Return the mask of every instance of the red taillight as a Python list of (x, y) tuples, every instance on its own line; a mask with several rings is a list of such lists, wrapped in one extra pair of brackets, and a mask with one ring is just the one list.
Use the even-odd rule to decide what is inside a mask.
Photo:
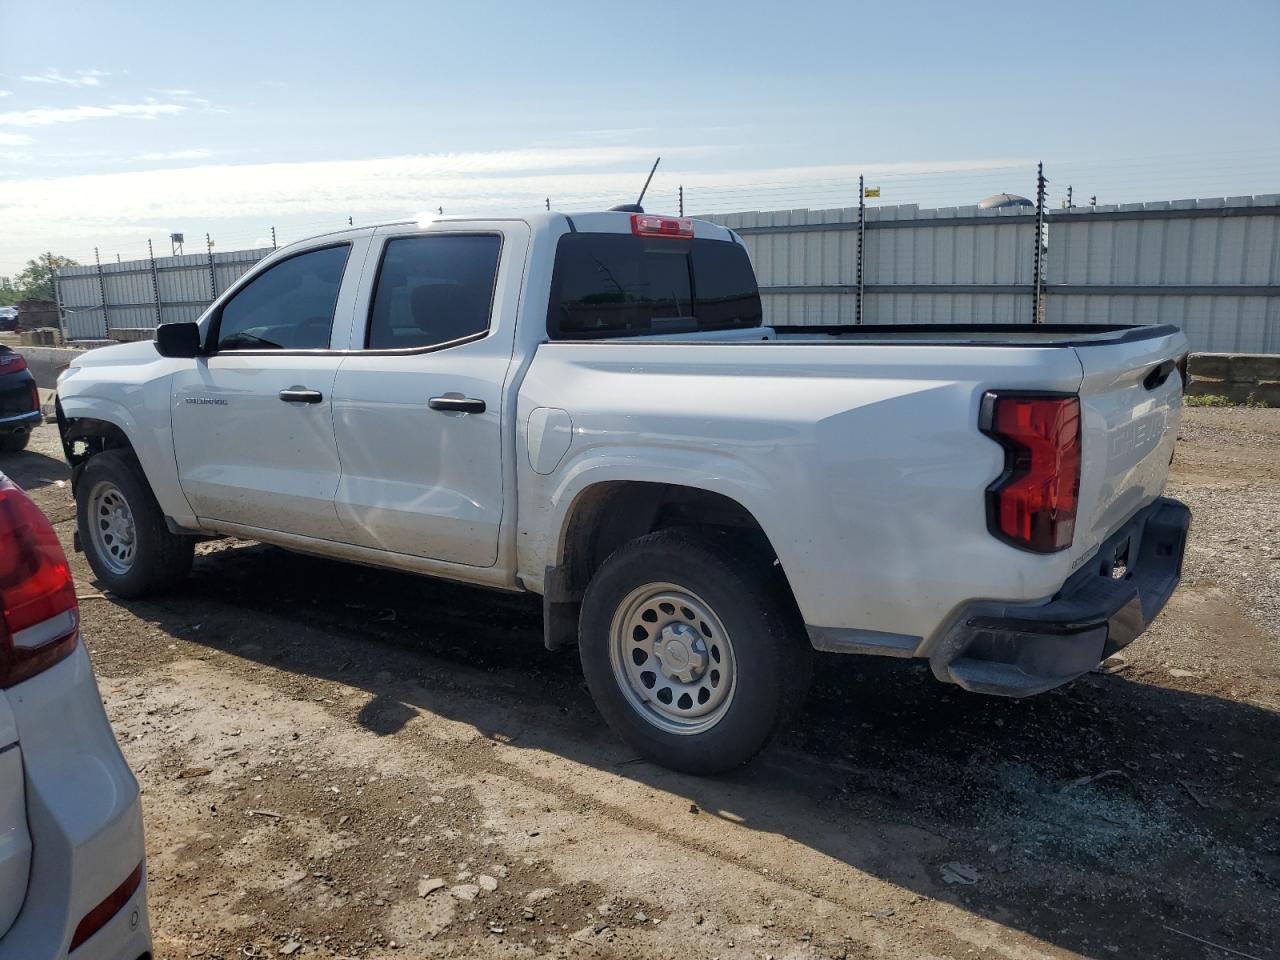
[(980, 426), (983, 432), (997, 440), (1006, 450), (1006, 470), (987, 491), (987, 526), (994, 535), (1020, 548), (1047, 554), (1068, 548), (1072, 544), (1081, 470), (1081, 434), (1079, 398), (1074, 396), (1037, 396), (988, 393), (983, 397)]
[(66, 557), (48, 520), (21, 490), (5, 479), (0, 479), (0, 689), (10, 687), (36, 674), (69, 655), (77, 643), (79, 619), (74, 586)]
[(632, 232), (638, 236), (652, 236), (686, 238), (692, 238), (694, 235), (692, 219), (676, 218), (644, 214), (634, 214), (631, 216)]
[(109, 922), (129, 902), (140, 887), (143, 875), (144, 864), (140, 862), (123, 883), (84, 917), (76, 927), (68, 952), (74, 951)]
[(27, 369), (27, 363), (23, 355), (16, 354), (0, 354), (0, 374), (6, 374), (15, 373)]

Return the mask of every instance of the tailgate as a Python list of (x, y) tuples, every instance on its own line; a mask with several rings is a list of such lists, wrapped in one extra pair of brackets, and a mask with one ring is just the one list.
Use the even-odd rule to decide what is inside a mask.
[(1162, 493), (1167, 478), (1181, 415), (1183, 386), (1180, 373), (1171, 366), (1188, 351), (1187, 341), (1181, 332), (1161, 332), (1147, 339), (1076, 346), (1084, 374), (1079, 390), (1082, 415), (1082, 465), (1077, 522), (1071, 554), (1074, 564), (1089, 555), (1131, 516)]
[(11, 926), (25, 900), (32, 848), (26, 819), (25, 782), (21, 753), (18, 747), (16, 722), (5, 694), (0, 690), (0, 939)]

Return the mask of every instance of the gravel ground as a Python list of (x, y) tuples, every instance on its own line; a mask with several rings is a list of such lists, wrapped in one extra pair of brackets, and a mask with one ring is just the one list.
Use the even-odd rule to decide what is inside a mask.
[[(600, 724), (573, 658), (541, 650), (537, 602), (229, 542), (202, 544), (190, 583), (164, 600), (126, 603), (109, 597), (83, 600), (84, 628), (111, 721), (143, 787), (157, 958), (360, 957), (834, 958), (839, 957), (1232, 957), (1280, 958), (1280, 536), (1280, 410), (1188, 410), (1170, 487), (1196, 514), (1183, 585), (1149, 632), (1099, 673), (1025, 702), (981, 697), (939, 685), (915, 663), (829, 657), (798, 725), (761, 761), (732, 777), (698, 781), (639, 762)], [(74, 514), (53, 427), (40, 428), (29, 452), (0, 460), (54, 520), (69, 552)], [(72, 557), (82, 595), (96, 592), (87, 565)]]

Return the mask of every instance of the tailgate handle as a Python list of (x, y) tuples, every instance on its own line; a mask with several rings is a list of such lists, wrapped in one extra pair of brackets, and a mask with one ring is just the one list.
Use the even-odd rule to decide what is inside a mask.
[(1143, 381), (1144, 388), (1150, 391), (1156, 389), (1165, 383), (1176, 368), (1176, 362), (1172, 360), (1167, 360), (1154, 367), (1147, 375)]

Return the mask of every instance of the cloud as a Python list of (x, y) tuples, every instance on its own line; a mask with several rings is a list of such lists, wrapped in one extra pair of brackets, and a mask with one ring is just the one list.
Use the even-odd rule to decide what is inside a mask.
[[(686, 202), (694, 213), (716, 210), (777, 209), (805, 205), (821, 208), (856, 203), (857, 174), (864, 172), (873, 179), (986, 170), (1011, 163), (1005, 160), (825, 165), (746, 169), (709, 166), (711, 158), (724, 157), (724, 149), (692, 145), (676, 147), (599, 145), (594, 146), (395, 156), (369, 159), (245, 164), (212, 163), (114, 173), (0, 180), (0, 213), (9, 236), (0, 235), (0, 264), (20, 261), (27, 247), (81, 251), (114, 237), (123, 244), (177, 224), (199, 224), (204, 229), (235, 221), (243, 232), (227, 238), (222, 247), (233, 250), (261, 238), (265, 225), (296, 223), (304, 234), (327, 222), (336, 226), (352, 213), (359, 222), (411, 217), (418, 211), (443, 206), (447, 214), (539, 211), (548, 196), (557, 209), (599, 209), (635, 198), (656, 152), (664, 157), (646, 202), (657, 211), (673, 208), (677, 184), (685, 187)], [(780, 199), (775, 192), (783, 187), (790, 195)]]
[(103, 106), (79, 106), (62, 108), (40, 107), (27, 110), (0, 113), (0, 126), (35, 127), (74, 122), (90, 119), (120, 117), (142, 119), (154, 119), (159, 116), (183, 113), (188, 109), (185, 105), (150, 102), (141, 104), (114, 104)]
[(132, 160), (149, 162), (203, 159), (212, 156), (212, 150), (197, 148), (162, 152), (153, 152), (137, 155)]
[(0, 132), (0, 146), (23, 146), (33, 143), (33, 138), (23, 134), (12, 134)]
[(76, 87), (95, 87), (101, 85), (101, 78), (109, 76), (108, 72), (96, 70), (77, 70), (73, 76), (65, 75), (55, 69), (51, 69), (42, 74), (20, 76), (21, 81), (30, 83), (66, 85)]
[(3, 89), (0, 89), (0, 98), (12, 96), (12, 91)]

